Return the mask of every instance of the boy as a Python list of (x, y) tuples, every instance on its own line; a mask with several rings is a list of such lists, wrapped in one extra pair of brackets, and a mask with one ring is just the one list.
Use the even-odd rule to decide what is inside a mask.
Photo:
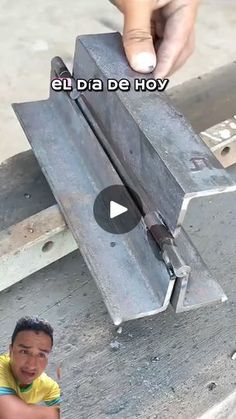
[[(48, 360), (53, 346), (53, 330), (49, 323), (42, 319), (31, 317), (24, 317), (18, 321), (12, 336), (9, 353), (0, 356), (0, 419), (58, 419), (60, 416), (59, 410), (60, 398), (60, 390), (58, 384), (53, 380), (44, 372), (48, 364)], [(36, 406), (43, 401), (46, 406)]]

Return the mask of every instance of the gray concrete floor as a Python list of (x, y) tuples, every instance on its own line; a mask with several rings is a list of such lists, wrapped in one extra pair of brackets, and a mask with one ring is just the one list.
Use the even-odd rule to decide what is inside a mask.
[[(91, 411), (94, 418), (129, 418), (138, 417), (154, 419), (153, 409), (143, 405), (142, 396), (145, 392), (149, 394), (150, 406), (160, 408), (168, 391), (172, 392), (171, 377), (166, 378), (165, 389), (161, 391), (160, 383), (157, 389), (159, 400), (155, 400), (154, 378), (158, 377), (158, 366), (150, 363), (149, 358), (161, 350), (161, 342), (166, 345), (172, 342), (171, 333), (181, 327), (182, 333), (168, 355), (163, 352), (161, 368), (169, 368), (169, 362), (174, 363), (185, 340), (185, 328), (193, 346), (193, 355), (200, 364), (202, 354), (209, 353), (212, 344), (212, 365), (197, 366), (189, 354), (189, 371), (195, 366), (199, 382), (202, 387), (199, 414), (235, 389), (235, 372), (229, 356), (235, 345), (235, 334), (229, 324), (225, 334), (219, 326), (223, 314), (221, 308), (207, 309), (206, 314), (215, 326), (209, 333), (210, 338), (205, 337), (201, 342), (201, 328), (198, 321), (201, 314), (190, 314), (190, 320), (195, 322), (198, 336), (192, 338), (189, 317), (182, 315), (175, 322), (170, 312), (165, 313), (156, 321), (144, 321), (135, 326), (128, 325), (122, 338), (122, 352), (113, 360), (108, 345), (116, 336), (107, 316), (106, 310), (81, 256), (73, 254), (0, 294), (1, 334), (0, 351), (5, 350), (12, 327), (20, 315), (37, 313), (46, 316), (55, 324), (57, 332), (57, 346), (51, 367), (52, 375), (57, 364), (64, 361), (64, 379), (67, 384), (65, 399), (65, 418), (76, 418), (76, 402), (82, 413), (77, 416), (85, 419), (90, 416), (82, 412)], [(70, 66), (72, 62), (75, 39), (78, 34), (104, 32), (122, 29), (122, 17), (106, 0), (68, 0), (64, 3), (53, 0), (10, 2), (6, 0), (0, 0), (1, 67), (0, 142), (0, 162), (21, 151), (26, 150), (29, 146), (10, 106), (12, 102), (36, 100), (48, 97), (50, 59), (56, 55), (61, 55)], [(236, 0), (204, 0), (202, 4), (197, 22), (197, 43), (195, 53), (184, 67), (172, 77), (170, 86), (207, 72), (236, 59)], [(199, 402), (195, 378), (186, 376), (184, 384), (179, 381), (178, 369), (174, 379), (178, 411), (173, 404), (168, 412), (168, 404), (164, 402), (167, 410), (161, 417), (189, 419), (188, 411), (193, 419)], [(126, 401), (126, 394), (130, 389), (119, 390), (117, 398), (112, 380), (123, 383), (119, 374), (127, 360), (131, 363), (125, 367), (130, 371), (130, 380), (138, 398)], [(230, 324), (234, 322), (236, 299), (234, 295), (224, 310)], [(216, 390), (211, 392), (210, 404), (206, 388), (209, 377), (217, 383)], [(154, 333), (160, 345), (150, 349), (149, 342)], [(102, 374), (108, 371), (110, 381), (102, 388)], [(104, 357), (108, 359), (100, 371), (97, 361)], [(232, 379), (229, 383), (224, 372), (228, 368), (232, 375)], [(213, 269), (218, 258), (216, 254), (209, 262)], [(226, 254), (221, 272), (227, 272)], [(225, 343), (222, 348), (217, 349), (217, 339)], [(138, 349), (140, 339), (147, 352)], [(131, 352), (134, 340), (137, 346), (137, 353)], [(134, 408), (135, 414), (126, 415), (126, 402), (130, 413)], [(73, 402), (72, 407), (67, 389), (71, 393)], [(104, 413), (99, 416), (96, 412), (97, 407)], [(189, 396), (194, 400), (189, 409)], [(233, 271), (230, 282), (233, 286)], [(32, 298), (32, 294), (37, 296), (36, 301)], [(96, 393), (96, 400), (91, 395)], [(161, 338), (160, 329), (164, 332)]]

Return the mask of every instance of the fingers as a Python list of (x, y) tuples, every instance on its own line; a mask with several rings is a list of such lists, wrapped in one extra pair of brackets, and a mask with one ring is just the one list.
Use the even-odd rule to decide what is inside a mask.
[(61, 379), (61, 366), (58, 366), (56, 370), (57, 379), (60, 381)]
[[(124, 20), (123, 43), (127, 59), (131, 67), (136, 71), (142, 73), (149, 73), (153, 71), (156, 78), (163, 78), (172, 73), (182, 65), (193, 51), (190, 40), (193, 31), (197, 10), (200, 0), (112, 0), (124, 15)], [(158, 46), (156, 54), (153, 42)]]
[(154, 28), (154, 34), (153, 38), (157, 37), (157, 39), (163, 38), (164, 35), (165, 21), (160, 10), (159, 9), (154, 11), (152, 17), (152, 21)]
[(123, 43), (125, 51), (129, 64), (135, 71), (143, 73), (149, 73), (153, 71), (156, 66), (156, 54), (153, 43), (152, 33), (153, 27), (151, 23), (151, 18), (153, 10), (152, 8), (153, 0), (130, 0), (123, 5), (124, 20)]
[(176, 61), (170, 72), (168, 73), (168, 77), (169, 76), (174, 73), (180, 68), (183, 66), (183, 65), (192, 54), (194, 50), (195, 41), (195, 37), (194, 32), (192, 32), (187, 42), (179, 56)]
[(193, 31), (195, 16), (192, 9), (190, 9), (188, 5), (184, 5), (178, 8), (171, 13), (167, 18), (165, 26), (163, 39), (161, 43), (157, 52), (157, 66), (154, 72), (154, 76), (157, 78), (163, 78), (172, 73), (177, 63), (178, 65), (186, 60), (191, 52), (184, 47), (188, 44), (189, 38)]

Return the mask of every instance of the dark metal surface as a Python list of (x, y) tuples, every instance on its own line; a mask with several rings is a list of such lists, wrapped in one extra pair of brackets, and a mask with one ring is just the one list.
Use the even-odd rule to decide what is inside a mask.
[(212, 208), (214, 207), (214, 195), (221, 194), (223, 200), (224, 192), (234, 193), (236, 198), (236, 185), (200, 138), (194, 132), (191, 127), (181, 114), (176, 111), (165, 94), (156, 92), (136, 92), (132, 86), (129, 92), (108, 92), (106, 88), (107, 79), (112, 78), (118, 79), (127, 78), (133, 86), (133, 79), (138, 76), (129, 67), (124, 55), (119, 34), (107, 34), (103, 35), (89, 35), (78, 38), (76, 47), (73, 74), (75, 78), (93, 79), (100, 78), (104, 84), (104, 90), (100, 92), (86, 91), (82, 93), (83, 102), (80, 106), (92, 122), (91, 114), (96, 121), (99, 129), (98, 135), (119, 173), (126, 181), (128, 185), (134, 188), (139, 194), (146, 212), (158, 211), (171, 231), (176, 235), (176, 227), (182, 224), (185, 215), (190, 201), (205, 196), (204, 205), (208, 207), (210, 195), (213, 201)]
[(162, 252), (162, 257), (168, 267), (169, 265), (174, 274), (177, 278), (182, 277), (188, 275), (191, 269), (184, 261), (180, 255), (174, 238), (165, 226), (160, 218), (157, 213), (149, 214), (145, 217), (145, 222), (148, 228), (155, 240), (158, 244)]
[(103, 296), (109, 312), (115, 324), (119, 324), (124, 321), (152, 314), (165, 310), (169, 303), (174, 281), (170, 277), (167, 269), (160, 257), (155, 242), (148, 240), (145, 225), (141, 221), (135, 229), (124, 235), (115, 235), (102, 230), (96, 222), (93, 215), (93, 204), (98, 194), (105, 188), (112, 185), (122, 184), (120, 179), (93, 133), (75, 103), (64, 92), (58, 93), (52, 92), (50, 100), (14, 105), (14, 108), (32, 146), (35, 154), (50, 185), (57, 201)]
[(66, 66), (63, 61), (60, 57), (54, 57), (52, 61), (52, 67), (53, 67), (56, 78), (62, 79), (66, 79), (70, 81), (71, 85), (71, 91), (69, 91), (69, 95), (73, 100), (77, 99), (80, 95), (80, 93), (77, 89), (76, 87), (76, 83), (74, 79)]
[(174, 239), (164, 230), (163, 225), (157, 214), (150, 214), (145, 217), (145, 221), (149, 228), (153, 236), (160, 245), (163, 259), (173, 272), (176, 279), (175, 284), (171, 298), (171, 303), (177, 313), (198, 308), (205, 305), (218, 302), (224, 302), (228, 299), (221, 287), (216, 281), (188, 236), (181, 226), (178, 237)]

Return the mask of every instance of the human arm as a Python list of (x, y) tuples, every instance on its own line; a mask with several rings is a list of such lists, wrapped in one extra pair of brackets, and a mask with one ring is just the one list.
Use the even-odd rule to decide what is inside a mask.
[(49, 407), (30, 405), (26, 403), (16, 396), (10, 395), (5, 396), (0, 396), (0, 419), (10, 419), (14, 418), (21, 419), (59, 419), (60, 415), (59, 406), (53, 407)]
[(149, 73), (153, 71), (156, 78), (163, 78), (171, 74), (181, 67), (192, 53), (194, 49), (194, 25), (200, 0), (111, 0), (119, 9), (124, 15), (123, 44), (128, 61), (131, 67), (136, 71), (143, 73)]

